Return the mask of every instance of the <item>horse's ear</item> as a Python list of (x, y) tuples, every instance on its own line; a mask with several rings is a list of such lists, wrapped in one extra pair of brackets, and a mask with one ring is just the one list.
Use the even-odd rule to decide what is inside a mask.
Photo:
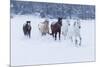
[(31, 23), (31, 21), (26, 21), (27, 23)]
[(62, 20), (62, 17), (58, 18), (61, 20)]
[(58, 17), (58, 21), (61, 21), (62, 19), (62, 17)]

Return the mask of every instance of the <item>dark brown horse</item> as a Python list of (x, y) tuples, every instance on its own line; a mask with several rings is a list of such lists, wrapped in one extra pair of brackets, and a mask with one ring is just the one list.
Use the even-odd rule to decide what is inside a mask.
[(60, 41), (61, 30), (62, 22), (62, 18), (59, 17), (57, 22), (52, 24), (51, 25), (51, 31), (52, 31), (51, 35), (56, 38), (55, 39), (56, 41), (57, 38), (57, 33), (59, 33), (59, 39)]
[(32, 22), (28, 21), (23, 25), (23, 29), (24, 35), (29, 37), (30, 39), (31, 35), (31, 24), (30, 23)]

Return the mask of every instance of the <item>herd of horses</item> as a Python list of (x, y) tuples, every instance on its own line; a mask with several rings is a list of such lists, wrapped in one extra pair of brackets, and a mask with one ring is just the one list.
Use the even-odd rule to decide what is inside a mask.
[[(59, 36), (58, 35), (59, 39), (60, 41), (61, 39), (61, 33), (66, 39), (66, 37), (72, 41), (75, 45), (77, 45), (81, 46), (81, 38), (82, 40), (80, 33), (81, 26), (80, 21), (77, 20), (77, 22), (76, 20), (72, 26), (71, 24), (68, 20), (63, 26), (62, 22), (62, 18), (60, 16), (56, 22), (52, 22), (50, 26), (51, 30), (51, 33), (50, 33), (49, 29), (50, 31), (49, 26), (49, 21), (47, 20), (43, 21), (45, 22), (40, 22), (38, 25), (39, 31), (40, 31), (42, 36), (47, 35), (45, 34), (49, 34), (52, 35), (55, 40), (57, 40), (57, 33)], [(25, 21), (27, 22), (23, 25), (23, 29), (24, 35), (29, 37), (30, 39), (31, 35), (31, 21)]]

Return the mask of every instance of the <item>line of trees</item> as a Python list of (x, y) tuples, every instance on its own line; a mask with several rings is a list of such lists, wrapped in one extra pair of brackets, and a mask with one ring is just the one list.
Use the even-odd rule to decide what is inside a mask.
[(95, 6), (93, 5), (80, 5), (70, 4), (66, 4), (52, 3), (33, 2), (19, 1), (11, 1), (11, 13), (16, 14), (18, 14), (22, 15), (29, 14), (40, 13), (41, 18), (42, 17), (46, 17), (55, 18), (60, 17), (58, 16), (65, 18), (69, 18), (67, 17), (71, 18), (75, 17), (83, 19), (95, 19)]

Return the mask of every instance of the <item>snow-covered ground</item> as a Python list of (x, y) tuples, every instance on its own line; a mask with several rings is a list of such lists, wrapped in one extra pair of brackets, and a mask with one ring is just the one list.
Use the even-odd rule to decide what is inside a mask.
[[(55, 41), (52, 37), (53, 36), (48, 35), (44, 36), (41, 36), (41, 34), (38, 29), (38, 23), (44, 21), (44, 19), (42, 19), (39, 17), (28, 15), (27, 16), (23, 15), (18, 15), (14, 16), (11, 20), (11, 64), (12, 66), (23, 65), (31, 65), (44, 64), (61, 63), (79, 62), (91, 61), (95, 61), (95, 20), (81, 20), (81, 27), (82, 25), (81, 31), (82, 41), (82, 45), (81, 47), (77, 47), (68, 39), (64, 39), (63, 35), (62, 37), (61, 35), (61, 40), (59, 41), (60, 40)], [(31, 33), (32, 35), (30, 39), (24, 36), (23, 33), (22, 27), (23, 25), (27, 20), (30, 20), (31, 21), (32, 31)], [(57, 20), (53, 19), (49, 19), (50, 21), (50, 23)], [(73, 21), (72, 19), (71, 21)]]

